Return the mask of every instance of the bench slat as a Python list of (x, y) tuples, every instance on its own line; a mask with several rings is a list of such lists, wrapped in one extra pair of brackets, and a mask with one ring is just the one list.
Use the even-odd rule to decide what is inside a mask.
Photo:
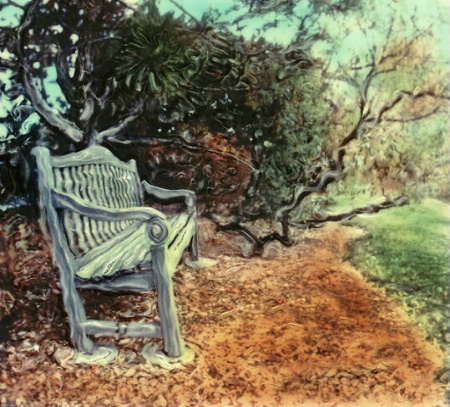
[[(60, 163), (54, 170), (55, 189), (78, 197), (85, 201), (109, 208), (126, 208), (141, 205), (141, 194), (136, 179), (137, 175), (133, 165), (124, 165), (120, 161), (118, 166), (110, 160), (106, 163), (82, 163), (78, 160), (74, 161), (78, 165), (70, 166), (70, 160)], [(121, 233), (133, 223), (129, 221), (125, 222), (114, 221), (94, 220), (64, 210), (63, 215), (63, 223), (69, 242), (70, 249), (75, 256), (81, 256)]]
[(62, 156), (51, 156), (51, 163), (54, 168), (74, 167), (82, 165), (96, 164), (101, 163), (106, 165), (108, 164), (123, 168), (127, 170), (130, 168), (130, 164), (126, 162), (121, 161), (108, 150), (99, 146), (92, 146), (82, 151), (73, 153)]
[(132, 269), (138, 265), (151, 260), (151, 256), (148, 250), (148, 239), (146, 233), (146, 225), (136, 223), (122, 233), (115, 236), (110, 240), (102, 245), (95, 247), (77, 260), (78, 273), (77, 274), (80, 278), (87, 279), (95, 277), (100, 277), (111, 276), (121, 270), (127, 270)]

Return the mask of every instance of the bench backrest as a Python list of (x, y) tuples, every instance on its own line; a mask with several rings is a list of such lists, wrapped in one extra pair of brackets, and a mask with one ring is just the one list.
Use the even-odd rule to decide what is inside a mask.
[[(100, 146), (92, 146), (82, 151), (62, 156), (51, 156), (46, 148), (35, 148), (35, 154), (37, 158), (41, 193), (48, 194), (49, 198), (44, 204), (46, 211), (52, 211), (51, 190), (61, 192), (77, 198), (89, 204), (107, 208), (124, 208), (141, 206), (143, 199), (143, 194), (134, 159), (126, 163), (119, 160), (108, 150)], [(83, 255), (100, 245), (110, 240), (118, 234), (133, 227), (133, 221), (106, 221), (94, 219), (79, 214), (69, 209), (64, 209), (58, 216), (57, 225), (52, 226), (57, 229), (56, 233), (65, 235), (69, 249), (75, 258)]]

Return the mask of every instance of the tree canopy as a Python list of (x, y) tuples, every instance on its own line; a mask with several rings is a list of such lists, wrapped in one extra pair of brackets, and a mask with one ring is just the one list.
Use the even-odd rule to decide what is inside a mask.
[[(21, 145), (23, 133), (36, 132), (32, 144), (47, 143), (59, 152), (81, 148), (92, 143), (105, 143), (128, 157), (133, 155), (135, 144), (147, 151), (139, 156), (142, 168), (153, 170), (160, 182), (193, 189), (201, 195), (230, 196), (228, 208), (219, 205), (211, 211), (221, 214), (219, 224), (240, 227), (248, 221), (263, 217), (282, 221), (281, 240), (286, 241), (293, 215), (302, 222), (315, 211), (305, 210), (324, 200), (327, 185), (335, 184), (328, 193), (354, 192), (360, 184), (373, 195), (395, 195), (448, 194), (436, 180), (448, 174), (448, 161), (439, 158), (448, 130), (448, 54), (443, 34), (448, 25), (440, 20), (448, 7), (443, 1), (428, 9), (421, 0), (371, 3), (363, 0), (336, 1), (332, 0), (233, 0), (200, 16), (182, 2), (66, 0), (2, 0), (0, 12), (10, 15), (1, 19), (0, 74), (2, 94), (1, 131)], [(22, 123), (34, 112), (34, 116), (22, 130)]]

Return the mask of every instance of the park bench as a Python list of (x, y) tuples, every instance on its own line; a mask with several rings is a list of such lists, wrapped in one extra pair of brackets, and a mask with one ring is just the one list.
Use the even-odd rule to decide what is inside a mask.
[[(111, 344), (94, 344), (92, 337), (130, 337), (163, 338), (164, 351), (156, 351), (154, 346), (144, 347), (143, 356), (152, 362), (166, 365), (192, 356), (181, 337), (174, 296), (172, 276), (186, 249), (191, 248), (191, 265), (196, 266), (202, 264), (198, 257), (196, 198), (193, 192), (186, 190), (169, 190), (153, 186), (139, 179), (135, 161), (123, 162), (104, 147), (93, 145), (82, 151), (54, 157), (46, 147), (33, 148), (37, 166), (43, 229), (50, 233), (55, 258), (60, 271), (60, 282), (64, 304), (69, 320), (72, 341), (76, 348), (76, 361), (83, 363), (108, 363), (117, 356), (118, 350)], [(159, 321), (126, 323), (88, 319), (78, 289), (91, 289), (112, 292), (124, 292), (139, 293), (156, 291)], [(170, 217), (151, 207), (143, 206), (144, 192), (154, 196), (158, 200), (183, 200), (187, 207), (187, 212)]]

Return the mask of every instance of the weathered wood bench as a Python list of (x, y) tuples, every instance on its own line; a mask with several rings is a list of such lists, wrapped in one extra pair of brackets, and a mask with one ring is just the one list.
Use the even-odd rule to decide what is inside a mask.
[[(181, 337), (173, 290), (172, 276), (185, 250), (190, 246), (194, 264), (198, 257), (196, 198), (193, 192), (186, 190), (166, 190), (140, 181), (134, 160), (125, 163), (118, 159), (108, 150), (100, 146), (92, 146), (82, 151), (62, 156), (52, 156), (45, 147), (36, 147), (33, 151), (37, 166), (44, 228), (50, 232), (55, 258), (59, 267), (63, 300), (70, 324), (72, 341), (77, 349), (77, 361), (89, 363), (106, 363), (114, 359), (118, 351), (110, 344), (94, 344), (91, 337), (142, 337), (163, 338), (164, 352), (156, 355), (156, 361), (166, 358), (169, 363), (188, 356), (188, 351)], [(156, 290), (160, 322), (132, 322), (127, 324), (110, 321), (88, 319), (78, 289), (93, 289), (114, 292), (147, 292)], [(160, 200), (171, 199), (183, 199), (187, 207), (187, 212), (169, 218), (156, 209), (143, 206), (143, 195), (145, 191)], [(154, 352), (148, 350), (142, 354), (150, 361), (155, 361)]]

